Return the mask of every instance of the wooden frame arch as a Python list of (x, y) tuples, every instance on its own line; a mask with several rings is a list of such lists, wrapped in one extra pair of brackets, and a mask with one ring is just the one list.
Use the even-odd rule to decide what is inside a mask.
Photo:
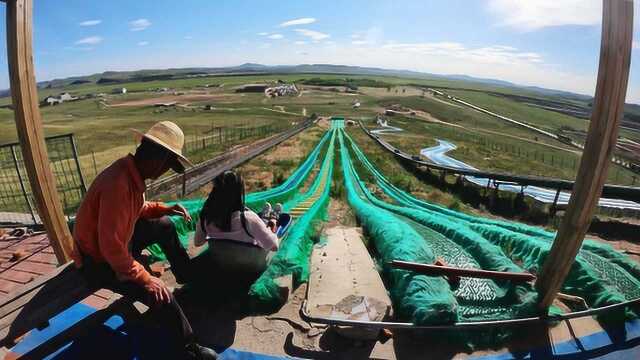
[[(604, 0), (601, 45), (595, 101), (588, 134), (575, 185), (567, 211), (536, 285), (540, 295), (540, 309), (545, 311), (552, 302), (566, 277), (585, 236), (603, 187), (611, 156), (617, 140), (619, 124), (623, 111), (629, 74), (633, 25), (633, 0)], [(59, 262), (67, 262), (73, 245), (56, 188), (55, 179), (49, 165), (38, 101), (33, 62), (32, 32), (33, 0), (6, 0), (7, 6), (7, 47), (12, 97), (15, 111), (15, 120), (29, 178), (39, 212), (47, 231)]]

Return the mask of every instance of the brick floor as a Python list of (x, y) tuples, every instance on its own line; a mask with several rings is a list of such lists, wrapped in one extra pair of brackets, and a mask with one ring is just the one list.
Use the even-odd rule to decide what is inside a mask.
[[(20, 287), (25, 285), (37, 278), (50, 273), (56, 269), (57, 265), (57, 260), (51, 247), (46, 245), (50, 244), (46, 234), (37, 234), (20, 239), (0, 240), (0, 300), (9, 293), (19, 290)], [(105, 289), (101, 289), (80, 302), (99, 309), (103, 308), (107, 305), (114, 295), (112, 291)], [(21, 256), (16, 259), (14, 255), (19, 252)]]
[(48, 274), (56, 268), (57, 264), (56, 257), (43, 251), (50, 249), (48, 246), (48, 238), (46, 234), (42, 233), (16, 239), (11, 239), (0, 241), (0, 297), (10, 292), (15, 291), (21, 286), (30, 282), (40, 276)]

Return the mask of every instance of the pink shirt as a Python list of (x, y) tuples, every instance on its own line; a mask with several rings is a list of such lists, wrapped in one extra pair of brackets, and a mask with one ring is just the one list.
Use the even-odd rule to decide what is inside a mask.
[(203, 231), (199, 221), (196, 227), (196, 232), (194, 242), (196, 246), (201, 246), (205, 244), (208, 239), (225, 239), (252, 244), (267, 250), (276, 251), (278, 248), (279, 239), (277, 238), (276, 234), (271, 231), (257, 214), (250, 210), (244, 210), (246, 221), (246, 228), (253, 237), (249, 236), (242, 225), (239, 211), (232, 213), (231, 220), (231, 231), (225, 232), (217, 228), (213, 222), (206, 224), (205, 227), (206, 235)]

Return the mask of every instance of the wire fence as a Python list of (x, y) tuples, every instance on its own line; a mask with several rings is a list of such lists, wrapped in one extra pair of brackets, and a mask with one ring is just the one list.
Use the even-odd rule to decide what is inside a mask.
[[(41, 224), (27, 174), (20, 145), (16, 143), (0, 145), (0, 223), (9, 224)], [(48, 152), (50, 165), (57, 184), (57, 188), (64, 211), (66, 215), (74, 213), (79, 205), (86, 191), (86, 186), (79, 161), (73, 133), (45, 138)]]
[(192, 139), (187, 139), (184, 146), (184, 152), (188, 155), (197, 151), (213, 147), (217, 145), (221, 145), (229, 143), (235, 143), (251, 137), (264, 137), (271, 134), (276, 130), (273, 124), (264, 125), (255, 127), (214, 127), (209, 130), (207, 135), (201, 135), (195, 134)]
[[(480, 145), (479, 151), (494, 152), (508, 154), (512, 157), (531, 160), (547, 165), (564, 169), (570, 169), (575, 172), (579, 165), (580, 158), (578, 155), (559, 149), (555, 151), (551, 150), (547, 151), (537, 147), (529, 146), (525, 143), (514, 141), (505, 141), (499, 137), (486, 136), (461, 132), (456, 129), (443, 128), (438, 130), (438, 136), (449, 139), (455, 139), (467, 141)], [(615, 181), (615, 183), (623, 185), (636, 186), (640, 184), (640, 176), (637, 176), (638, 172), (634, 171), (628, 163), (622, 163), (619, 159), (614, 157), (612, 161), (621, 167), (611, 167), (609, 171), (612, 176), (608, 179)], [(479, 149), (471, 149), (468, 147), (463, 147), (460, 151), (466, 154)], [(537, 173), (533, 175), (545, 176), (547, 174), (541, 173)]]

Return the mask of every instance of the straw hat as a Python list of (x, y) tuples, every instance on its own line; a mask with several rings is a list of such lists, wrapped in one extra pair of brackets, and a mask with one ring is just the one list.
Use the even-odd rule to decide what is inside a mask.
[(182, 155), (182, 150), (184, 143), (184, 135), (182, 130), (174, 123), (170, 121), (162, 121), (155, 124), (145, 133), (143, 133), (135, 129), (131, 129), (135, 134), (136, 139), (139, 143), (144, 138), (145, 138), (163, 147), (175, 155), (179, 163), (185, 168), (193, 165), (186, 157)]

